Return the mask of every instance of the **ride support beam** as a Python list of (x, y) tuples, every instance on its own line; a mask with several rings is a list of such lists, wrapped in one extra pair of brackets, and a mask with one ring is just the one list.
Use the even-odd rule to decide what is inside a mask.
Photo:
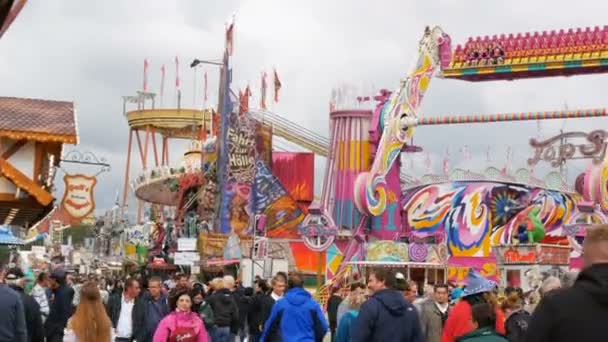
[(127, 157), (125, 173), (125, 181), (123, 189), (122, 211), (123, 216), (124, 216), (124, 212), (126, 205), (129, 180), (129, 174), (131, 158), (132, 147), (133, 133), (133, 129), (130, 129), (129, 138), (128, 142)]

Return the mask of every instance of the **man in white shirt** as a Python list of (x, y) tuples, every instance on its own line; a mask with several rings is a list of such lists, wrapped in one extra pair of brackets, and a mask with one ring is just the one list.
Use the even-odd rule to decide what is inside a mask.
[(43, 323), (45, 322), (50, 312), (49, 299), (47, 295), (47, 289), (49, 286), (49, 278), (47, 273), (42, 272), (38, 275), (36, 284), (33, 288), (31, 294), (36, 301), (39, 305)]
[(115, 342), (132, 342), (137, 340), (137, 336), (141, 333), (144, 327), (143, 321), (145, 318), (142, 303), (138, 298), (140, 291), (140, 287), (139, 283), (136, 279), (130, 278), (125, 282), (125, 287), (122, 294), (116, 294), (110, 297), (108, 304), (108, 314), (115, 330)]

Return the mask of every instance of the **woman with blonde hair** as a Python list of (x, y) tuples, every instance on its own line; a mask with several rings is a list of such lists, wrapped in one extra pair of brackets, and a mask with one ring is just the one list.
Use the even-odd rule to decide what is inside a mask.
[(355, 291), (349, 298), (349, 304), (350, 310), (346, 312), (338, 323), (338, 328), (336, 337), (335, 342), (347, 342), (351, 341), (350, 331), (351, 327), (358, 316), (360, 309), (362, 305), (366, 300), (366, 295), (364, 291)]
[(88, 281), (80, 288), (80, 301), (73, 316), (68, 321), (63, 340), (65, 342), (110, 342), (114, 340), (111, 322), (102, 303), (100, 292), (95, 282)]

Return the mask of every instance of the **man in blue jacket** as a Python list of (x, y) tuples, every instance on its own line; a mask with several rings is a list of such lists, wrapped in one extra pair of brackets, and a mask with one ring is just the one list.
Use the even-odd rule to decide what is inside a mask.
[(393, 289), (395, 282), (395, 275), (387, 268), (377, 268), (369, 271), (368, 287), (374, 294), (362, 305), (357, 318), (351, 329), (351, 342), (395, 341), (404, 342), (424, 342), (421, 327), (416, 309), (406, 301), (401, 293)]
[(0, 307), (2, 311), (0, 315), (0, 341), (27, 342), (27, 335), (24, 310), (24, 307), (19, 294), (2, 283), (4, 271), (2, 265), (0, 265)]
[(272, 308), (270, 316), (265, 324), (263, 333), (260, 341), (274, 342), (279, 341), (308, 342), (321, 342), (327, 333), (329, 326), (321, 309), (318, 303), (314, 300), (309, 292), (303, 289), (303, 279), (301, 275), (296, 274), (291, 276), (288, 282), (289, 289), (284, 297), (276, 302)]

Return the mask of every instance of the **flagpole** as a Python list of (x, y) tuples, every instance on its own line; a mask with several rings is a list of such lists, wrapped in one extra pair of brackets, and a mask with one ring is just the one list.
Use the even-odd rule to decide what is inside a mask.
[(196, 76), (196, 68), (192, 68), (193, 70), (193, 102), (192, 104), (193, 108), (196, 108), (197, 87)]
[(161, 68), (161, 76), (160, 95), (160, 106), (162, 109), (163, 105), (164, 90), (165, 76), (165, 65), (163, 64)]

